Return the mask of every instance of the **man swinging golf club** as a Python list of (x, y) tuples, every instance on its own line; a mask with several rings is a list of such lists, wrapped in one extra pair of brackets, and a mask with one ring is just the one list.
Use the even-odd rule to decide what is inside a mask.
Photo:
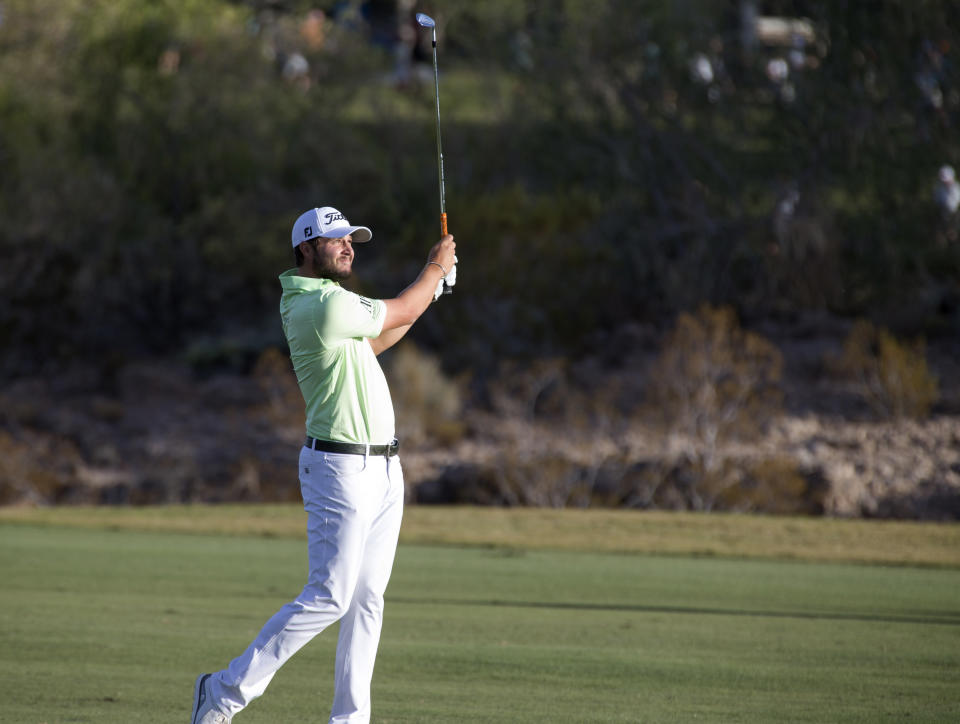
[(341, 621), (335, 663), (335, 692), (329, 723), (367, 723), (370, 718), (370, 686), (382, 623), (383, 597), (392, 568), (401, 520), (404, 492), (390, 393), (376, 356), (399, 341), (437, 296), (456, 260), (453, 236), (446, 235), (428, 251), (427, 262), (411, 285), (393, 299), (373, 300), (348, 291), (338, 283), (351, 275), (355, 245), (373, 238), (367, 226), (353, 226), (333, 207), (312, 208), (296, 220), (291, 236), (297, 266), (280, 275), (282, 291), (280, 311), (294, 369), (306, 404), (306, 442), (299, 455), (299, 475), (304, 506), (308, 514), (308, 580), (300, 595), (269, 619), (251, 645), (224, 670), (197, 677), (190, 724), (228, 724), (234, 715), (263, 693), (277, 670), (297, 651), (330, 624)]

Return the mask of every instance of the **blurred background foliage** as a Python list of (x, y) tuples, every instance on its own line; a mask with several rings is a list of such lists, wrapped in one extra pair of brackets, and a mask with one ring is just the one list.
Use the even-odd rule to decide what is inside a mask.
[(448, 211), (461, 262), (455, 294), (440, 301), (384, 359), (406, 448), (411, 498), (423, 502), (750, 510), (960, 518), (956, 422), (935, 416), (955, 414), (960, 308), (960, 191), (952, 166), (960, 162), (960, 4), (942, 0), (305, 0), (0, 0), (0, 502), (148, 502), (297, 499), (288, 453), (302, 441), (302, 404), (279, 327), (277, 275), (294, 264), (288, 240), (292, 222), (305, 208), (331, 204), (374, 231), (374, 243), (360, 247), (350, 288), (375, 297), (393, 297), (416, 275), (439, 232), (430, 36), (413, 23), (418, 10), (438, 21)]
[[(283, 343), (277, 318), (278, 274), (293, 264), (287, 241), (291, 222), (305, 207), (330, 204), (374, 230), (375, 243), (359, 251), (353, 288), (378, 297), (392, 296), (412, 278), (439, 232), (430, 40), (410, 22), (417, 9), (436, 17), (440, 34), (442, 118), (450, 224), (460, 246), (460, 284), (412, 334), (419, 345), (439, 356), (445, 368), (491, 373), (501, 360), (581, 355), (627, 322), (668, 327), (679, 314), (706, 304), (730, 306), (746, 321), (817, 311), (869, 319), (899, 334), (934, 336), (957, 333), (960, 253), (953, 216), (938, 209), (933, 197), (938, 168), (957, 160), (959, 4), (941, 1), (557, 0), (327, 2), (268, 0), (6, 0), (0, 1), (0, 341), (4, 376), (82, 361), (100, 366), (104, 381), (129, 358), (184, 355), (199, 367), (231, 364), (249, 370), (263, 349)], [(796, 20), (796, 25), (757, 31), (766, 16)]]

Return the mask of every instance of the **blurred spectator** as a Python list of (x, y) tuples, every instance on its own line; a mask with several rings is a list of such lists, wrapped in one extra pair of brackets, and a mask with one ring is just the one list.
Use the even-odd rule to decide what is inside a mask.
[(179, 69), (181, 58), (181, 53), (179, 49), (175, 48), (167, 48), (162, 53), (158, 61), (158, 70), (161, 75), (167, 76), (176, 74)]
[(792, 82), (785, 82), (780, 89), (780, 98), (782, 102), (788, 105), (792, 104), (796, 99), (796, 89)]
[(529, 71), (533, 69), (534, 65), (533, 54), (533, 41), (530, 35), (524, 30), (519, 30), (511, 37), (511, 47), (514, 57), (515, 62), (519, 68), (525, 71)]
[(394, 65), (390, 80), (391, 84), (398, 87), (404, 87), (410, 84), (412, 76), (413, 56), (416, 48), (417, 36), (416, 25), (409, 20), (408, 13), (400, 13), (400, 20), (397, 25), (397, 34), (393, 49), (394, 55)]
[(802, 35), (794, 34), (791, 43), (791, 49), (788, 54), (788, 58), (790, 67), (793, 71), (799, 71), (805, 68), (807, 62), (805, 49), (806, 43)]
[(707, 87), (707, 96), (711, 103), (716, 103), (721, 99), (722, 93), (721, 85), (729, 90), (731, 85), (729, 76), (727, 75), (723, 59), (723, 43), (721, 38), (715, 36), (710, 42), (709, 53), (698, 53), (691, 59), (689, 68), (691, 80), (696, 84)]
[(759, 42), (757, 31), (757, 22), (759, 15), (758, 3), (754, 0), (741, 0), (740, 5), (740, 37), (741, 45), (744, 51), (749, 54), (755, 50)]
[(926, 141), (930, 141), (935, 128), (945, 128), (948, 124), (945, 106), (945, 90), (946, 80), (944, 52), (930, 40), (923, 40), (917, 61), (914, 81), (920, 93), (920, 101), (921, 111), (918, 115), (918, 125), (921, 138)]
[(794, 86), (790, 81), (790, 66), (785, 58), (775, 57), (768, 60), (765, 70), (768, 79), (774, 87), (777, 98), (784, 103), (790, 104), (795, 100), (796, 94)]
[(690, 71), (692, 80), (697, 83), (702, 85), (709, 86), (714, 80), (714, 73), (712, 65), (709, 58), (703, 53), (699, 53), (691, 60), (690, 67)]
[(294, 52), (286, 56), (282, 69), (282, 74), (284, 79), (297, 85), (305, 89), (309, 87), (310, 83), (309, 72), (309, 63), (305, 57), (299, 52)]
[(661, 51), (660, 46), (655, 42), (651, 41), (646, 44), (644, 51), (644, 55), (643, 76), (644, 82), (658, 82), (661, 78), (661, 65), (660, 61)]
[(326, 37), (326, 33), (327, 29), (326, 24), (327, 19), (325, 13), (321, 10), (311, 10), (307, 15), (300, 27), (300, 34), (308, 50), (312, 51), (316, 51), (323, 47)]
[(396, 87), (404, 88), (414, 83), (422, 83), (432, 80), (432, 52), (427, 51), (425, 45), (430, 43), (431, 34), (421, 28), (416, 21), (417, 0), (397, 0), (396, 31), (393, 48), (394, 58), (394, 66), (388, 81)]
[(800, 193), (796, 183), (791, 183), (781, 195), (777, 201), (774, 211), (773, 220), (773, 226), (778, 250), (784, 250), (789, 248), (790, 230), (795, 217), (800, 199)]
[(789, 67), (787, 63), (783, 58), (775, 57), (767, 61), (766, 68), (766, 73), (767, 77), (774, 85), (779, 86), (783, 84), (789, 77)]
[(922, 44), (918, 67), (915, 77), (915, 81), (921, 92), (926, 107), (936, 112), (940, 111), (943, 106), (943, 94), (941, 83), (943, 76), (944, 57), (938, 48), (929, 40), (925, 40)]
[(799, 182), (790, 179), (780, 190), (772, 214), (774, 241), (769, 247), (767, 282), (775, 298), (788, 305), (822, 308), (838, 298), (843, 288), (838, 257), (837, 232), (831, 221), (831, 212), (817, 196), (815, 188), (806, 189), (801, 194)]
[(934, 200), (940, 212), (940, 231), (938, 235), (938, 241), (942, 246), (947, 242), (953, 242), (957, 239), (958, 216), (958, 208), (960, 208), (960, 186), (957, 182), (954, 169), (949, 165), (944, 165), (939, 169), (937, 181), (934, 188)]
[(715, 76), (715, 80), (708, 90), (708, 98), (713, 103), (718, 102), (724, 94), (730, 96), (735, 93), (735, 86), (724, 59), (725, 48), (723, 39), (719, 35), (711, 38), (709, 45), (709, 59)]
[(960, 205), (960, 184), (957, 183), (953, 167), (949, 165), (945, 165), (940, 168), (938, 175), (938, 180), (935, 189), (935, 199), (938, 206), (945, 215), (955, 215)]

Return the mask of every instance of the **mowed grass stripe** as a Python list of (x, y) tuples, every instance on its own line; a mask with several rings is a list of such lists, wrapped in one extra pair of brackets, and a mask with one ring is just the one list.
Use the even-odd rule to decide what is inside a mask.
[[(960, 569), (859, 564), (403, 544), (398, 552), (374, 683), (375, 722), (946, 722), (960, 719)], [(307, 567), (303, 541), (291, 538), (195, 535), (0, 524), (0, 681), (4, 681), (0, 721), (25, 724), (185, 721), (195, 673), (226, 664), (239, 653), (269, 616), (300, 590)], [(237, 718), (238, 724), (325, 720), (331, 698), (336, 631), (322, 633), (278, 674), (266, 695)]]
[[(960, 524), (725, 514), (706, 514), (652, 511), (524, 509), (437, 506), (407, 506), (400, 538), (403, 543), (510, 547), (514, 548), (808, 560), (960, 567)], [(207, 534), (248, 535), (305, 538), (306, 515), (297, 504), (249, 505), (228, 504), (132, 508), (122, 507), (0, 508), (0, 522), (107, 529)]]

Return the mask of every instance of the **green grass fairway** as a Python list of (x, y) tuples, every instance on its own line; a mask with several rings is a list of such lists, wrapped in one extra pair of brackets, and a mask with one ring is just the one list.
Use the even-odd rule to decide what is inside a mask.
[[(407, 506), (404, 517), (400, 543), (497, 546), (509, 548), (761, 558), (960, 567), (960, 524), (729, 514), (714, 514), (600, 509), (581, 510), (442, 506)], [(145, 507), (0, 507), (0, 521), (86, 528), (216, 534), (278, 536), (305, 539), (306, 516), (300, 504), (225, 504)]]
[[(899, 566), (829, 562), (404, 543), (400, 549), (387, 601), (386, 620), (374, 682), (374, 721), (383, 724), (403, 722), (960, 722), (960, 569), (947, 565)], [(303, 541), (298, 538), (220, 535), (0, 523), (0, 722), (22, 724), (165, 722), (186, 724), (195, 674), (224, 666), (247, 645), (264, 621), (301, 588), (307, 564)], [(235, 719), (238, 724), (326, 722), (331, 698), (335, 630), (319, 636), (280, 671), (264, 697)]]

